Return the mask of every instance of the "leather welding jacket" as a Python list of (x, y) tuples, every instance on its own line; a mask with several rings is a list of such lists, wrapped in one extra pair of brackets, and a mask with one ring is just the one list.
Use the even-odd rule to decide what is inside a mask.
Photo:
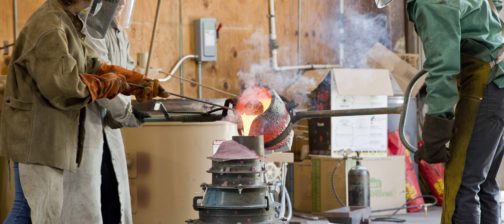
[(79, 79), (79, 74), (88, 73), (95, 74), (101, 63), (90, 51), (86, 50), (84, 36), (80, 33), (82, 24), (78, 18), (65, 11), (63, 5), (57, 0), (47, 0), (30, 18), (21, 32), (17, 40), (9, 69), (0, 127), (0, 154), (20, 163), (38, 164), (66, 170), (76, 170), (80, 161), (83, 146), (84, 128), (82, 122), (85, 117), (85, 108), (91, 101), (87, 86)]
[[(84, 145), (84, 152), (81, 165), (76, 172), (65, 172), (64, 177), (64, 201), (61, 219), (63, 223), (83, 224), (87, 223), (102, 224), (101, 198), (109, 195), (101, 195), (102, 178), (101, 174), (102, 158), (105, 141), (109, 148), (114, 172), (116, 176), (122, 224), (129, 224), (133, 223), (127, 165), (124, 146), (120, 128), (125, 127), (137, 127), (142, 123), (133, 115), (130, 97), (120, 94), (112, 99), (100, 99), (88, 106), (86, 110), (86, 119), (84, 123), (86, 130)], [(98, 39), (86, 38), (87, 43), (97, 52), (101, 59), (108, 63), (121, 66), (133, 70), (134, 63), (129, 56), (129, 44), (126, 33), (115, 25), (108, 30), (104, 39)]]
[[(456, 77), (461, 71), (461, 54), (467, 54), (488, 62), (496, 61), (502, 51), (504, 40), (502, 33), (502, 25), (496, 11), (500, 11), (502, 7), (502, 0), (468, 0), (407, 0), (407, 11), (410, 20), (415, 23), (415, 27), (422, 40), (426, 56), (426, 60), (424, 64), (424, 69), (429, 72), (426, 82), (428, 94), (427, 103), (429, 110), (428, 114), (441, 117), (445, 117), (454, 113), (454, 107), (459, 98), (458, 94)], [(499, 88), (504, 88), (504, 65), (501, 61), (492, 72), (491, 79)], [(496, 6), (496, 10), (492, 9), (491, 2)]]

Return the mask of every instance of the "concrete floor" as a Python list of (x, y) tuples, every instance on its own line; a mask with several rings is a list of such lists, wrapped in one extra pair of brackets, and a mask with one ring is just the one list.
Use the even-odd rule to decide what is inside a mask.
[[(407, 221), (403, 223), (414, 224), (436, 224), (440, 223), (441, 217), (441, 207), (434, 207), (428, 210), (427, 216), (424, 212), (412, 213), (410, 213), (402, 215), (394, 216), (394, 218), (403, 219)], [(391, 223), (389, 222), (373, 222), (373, 224), (378, 223)]]
[[(435, 224), (440, 223), (441, 211), (441, 207), (434, 207), (430, 209), (426, 217), (424, 212), (414, 213), (408, 213), (408, 214), (392, 216), (392, 218), (401, 219), (406, 221), (402, 223), (413, 224)], [(311, 220), (294, 217), (290, 223), (309, 224), (331, 224), (326, 220)], [(373, 221), (373, 224), (379, 224), (392, 223), (394, 222)]]

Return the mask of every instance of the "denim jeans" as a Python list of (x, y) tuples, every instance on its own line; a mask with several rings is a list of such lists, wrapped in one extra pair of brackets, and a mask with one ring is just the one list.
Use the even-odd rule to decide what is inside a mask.
[(15, 197), (12, 208), (8, 216), (4, 222), (4, 224), (31, 224), (30, 212), (30, 208), (22, 190), (20, 178), (19, 173), (19, 166), (17, 162), (15, 162), (14, 165), (15, 188)]
[(499, 188), (496, 178), (504, 153), (504, 89), (499, 89), (495, 84), (491, 83), (486, 89), (476, 117), (476, 121), (472, 133), (466, 153), (466, 160), (463, 169), (463, 173), (460, 186), (456, 196), (456, 208), (453, 217), (452, 223), (463, 224), (500, 224), (500, 195)]

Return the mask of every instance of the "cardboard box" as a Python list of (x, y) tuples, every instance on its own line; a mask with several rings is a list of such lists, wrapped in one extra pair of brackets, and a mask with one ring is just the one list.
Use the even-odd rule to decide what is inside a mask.
[(311, 213), (312, 211), (312, 196), (311, 179), (312, 165), (311, 160), (306, 160), (294, 163), (294, 178), (293, 182), (294, 182), (293, 186), (294, 190), (293, 206), (296, 211), (300, 212)]
[(421, 68), (420, 63), (420, 61), (419, 54), (413, 54), (403, 53), (399, 53), (401, 54), (397, 54), (402, 60), (406, 62), (414, 68), (418, 70)]
[[(317, 89), (312, 92), (312, 110), (341, 110), (367, 108), (374, 108), (387, 107), (387, 97), (393, 95), (389, 72), (382, 69), (334, 69), (327, 76)], [(309, 120), (309, 136), (310, 154), (327, 155), (338, 156), (342, 150), (348, 150), (373, 153), (378, 152), (385, 156), (387, 149), (387, 115), (371, 115), (367, 116), (360, 116), (340, 117), (313, 119)]]
[[(400, 207), (406, 203), (406, 173), (404, 156), (391, 156), (384, 158), (367, 158), (362, 161), (362, 165), (366, 167), (370, 172), (371, 200), (371, 207), (373, 210), (377, 210)], [(385, 214), (390, 214), (394, 211), (382, 213)], [(401, 210), (401, 213), (406, 213), (406, 210)]]
[[(319, 213), (329, 210), (346, 206), (348, 204), (347, 195), (347, 175), (348, 171), (352, 166), (351, 160), (336, 159), (328, 157), (318, 157), (316, 158), (312, 158), (312, 174), (311, 178), (312, 198), (312, 212)], [(343, 204), (343, 206), (336, 198), (336, 194)], [(335, 191), (333, 194), (332, 185), (334, 184)], [(334, 169), (334, 178), (332, 177), (333, 173)]]
[[(347, 185), (348, 185), (347, 178), (348, 171), (357, 163), (352, 159), (346, 160), (338, 158), (332, 158), (328, 156), (312, 156), (311, 161), (298, 162), (294, 164), (294, 210), (307, 213), (321, 213), (325, 211), (342, 207), (332, 190), (331, 180), (334, 184), (336, 193), (345, 205), (348, 204)], [(398, 207), (402, 206), (406, 201), (406, 184), (404, 156), (392, 156), (383, 158), (366, 158), (362, 161), (362, 165), (366, 167), (370, 173), (371, 203), (371, 209), (375, 210)], [(386, 212), (380, 214), (390, 214), (393, 212)], [(398, 213), (404, 213), (407, 211), (403, 210)], [(334, 178), (330, 178), (333, 174), (334, 169)]]
[[(394, 79), (398, 84), (403, 92), (405, 91), (409, 83), (414, 76), (418, 73), (418, 69), (414, 67), (407, 62), (402, 59), (398, 55), (391, 51), (381, 44), (377, 42), (367, 53), (367, 61), (370, 67), (377, 68), (388, 69), (391, 73)], [(421, 87), (423, 83), (418, 83), (412, 94), (415, 95)]]

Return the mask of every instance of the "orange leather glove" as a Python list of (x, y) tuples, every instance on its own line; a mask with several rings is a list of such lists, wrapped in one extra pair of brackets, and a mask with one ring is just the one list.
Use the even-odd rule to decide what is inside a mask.
[(102, 64), (99, 69), (98, 73), (96, 74), (101, 75), (107, 73), (117, 73), (123, 75), (126, 79), (128, 83), (139, 84), (141, 84), (142, 80), (146, 77), (142, 74), (131, 70), (129, 70), (120, 66), (106, 64)]
[(132, 86), (127, 90), (123, 91), (122, 93), (126, 95), (135, 95), (136, 99), (138, 102), (142, 102), (151, 100), (156, 97), (158, 97), (167, 98), (169, 95), (165, 90), (159, 83), (159, 80), (154, 80), (147, 78), (146, 78), (142, 80), (142, 82), (138, 85), (140, 86)]
[(107, 98), (112, 99), (120, 93), (130, 88), (127, 83), (126, 79), (123, 75), (111, 73), (107, 73), (102, 75), (86, 74), (80, 74), (80, 78), (87, 86), (91, 96), (92, 101), (103, 98)]

